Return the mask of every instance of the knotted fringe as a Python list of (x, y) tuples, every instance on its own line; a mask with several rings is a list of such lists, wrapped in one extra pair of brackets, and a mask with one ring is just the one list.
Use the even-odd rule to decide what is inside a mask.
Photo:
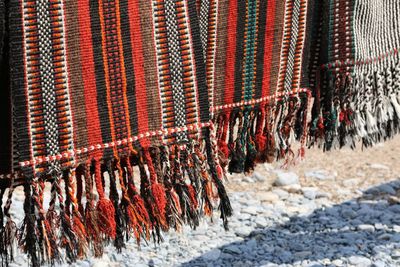
[[(309, 103), (311, 97), (309, 92), (305, 91), (295, 95), (295, 94), (280, 98), (274, 102), (260, 103), (253, 107), (247, 106), (224, 111), (216, 115), (215, 122), (217, 126), (216, 135), (219, 152), (219, 161), (224, 168), (228, 164), (228, 171), (232, 173), (237, 173), (248, 172), (252, 170), (257, 162), (271, 162), (275, 160), (284, 160), (285, 165), (292, 163), (299, 156), (303, 156), (306, 137), (308, 132), (307, 125), (307, 115), (310, 104)], [(295, 140), (300, 141), (301, 146), (297, 154), (293, 150), (291, 146)]]
[[(14, 248), (15, 244), (16, 232), (17, 230), (16, 225), (12, 219), (10, 214), (10, 210), (12, 202), (12, 197), (15, 186), (15, 177), (11, 176), (10, 186), (8, 190), (7, 198), (6, 202), (4, 206), (4, 210), (0, 210), (0, 251), (2, 262), (2, 266), (8, 265), (9, 262), (13, 261)], [(2, 205), (3, 196), (6, 190), (2, 189), (0, 192), (0, 208)]]
[[(102, 256), (104, 244), (112, 243), (120, 252), (126, 241), (132, 237), (139, 245), (142, 240), (153, 240), (157, 242), (162, 241), (162, 233), (174, 229), (179, 231), (184, 223), (196, 229), (202, 216), (212, 216), (214, 208), (218, 202), (224, 228), (228, 227), (227, 218), (232, 215), (232, 209), (222, 182), (222, 173), (216, 153), (216, 145), (211, 142), (210, 129), (203, 129), (202, 134), (204, 138), (200, 139), (196, 134), (190, 135), (189, 141), (184, 144), (172, 144), (155, 147), (142, 146), (124, 155), (107, 160), (95, 158), (84, 163), (61, 171), (57, 164), (51, 165), (51, 172), (35, 178), (23, 180), (25, 196), (24, 208), (25, 218), (18, 230), (10, 215), (12, 195), (16, 184), (12, 178), (10, 188), (0, 190), (1, 198), (7, 191), (7, 200), (0, 212), (0, 220), (1, 224), (0, 235), (1, 240), (0, 251), (3, 265), (7, 265), (13, 258), (14, 246), (18, 245), (28, 255), (33, 266), (38, 266), (45, 263), (52, 264), (63, 261), (72, 262), (92, 253), (96, 256)], [(44, 193), (46, 186), (50, 186), (50, 198), (45, 197)], [(139, 174), (136, 178), (134, 168), (138, 168)], [(14, 244), (15, 236), (19, 244)], [(49, 209), (45, 209), (47, 201)]]
[(349, 146), (353, 148), (358, 141), (362, 141), (362, 145), (367, 147), (392, 137), (399, 132), (400, 124), (400, 82), (400, 65), (398, 53), (378, 61), (357, 65), (350, 68), (322, 69), (321, 74), (320, 89), (317, 91), (321, 93), (319, 107), (314, 107), (313, 119), (310, 129), (310, 144), (316, 143), (323, 146), (326, 150), (337, 147)]

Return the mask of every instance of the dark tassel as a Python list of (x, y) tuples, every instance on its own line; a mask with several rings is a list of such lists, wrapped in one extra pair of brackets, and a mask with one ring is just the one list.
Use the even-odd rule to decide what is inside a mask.
[(217, 168), (213, 159), (214, 159), (212, 151), (210, 135), (209, 129), (203, 129), (203, 133), (206, 144), (206, 151), (208, 163), (210, 169), (210, 173), (214, 183), (217, 189), (218, 195), (220, 200), (219, 209), (221, 213), (221, 218), (223, 222), (224, 227), (227, 231), (228, 227), (228, 217), (232, 216), (233, 212), (231, 205), (224, 186), (220, 178), (218, 177)]
[[(0, 250), (2, 262), (2, 266), (8, 266), (9, 262), (13, 261), (14, 249), (13, 249), (15, 242), (17, 229), (16, 225), (13, 221), (10, 214), (10, 210), (12, 202), (12, 197), (15, 186), (14, 182), (15, 178), (14, 175), (11, 175), (10, 188), (9, 186), (6, 202), (4, 206), (4, 214), (0, 208), (0, 221), (2, 229), (0, 231), (0, 242), (1, 242), (0, 246), (1, 250)], [(2, 206), (2, 202), (3, 196), (5, 189), (0, 191), (0, 207)], [(3, 219), (6, 218), (6, 222), (3, 227)]]
[(40, 259), (38, 253), (39, 250), (38, 245), (38, 239), (36, 233), (37, 233), (35, 225), (36, 218), (35, 217), (34, 208), (32, 204), (33, 201), (32, 198), (30, 181), (26, 181), (24, 184), (25, 199), (23, 207), (25, 213), (25, 217), (23, 221), (22, 225), (18, 232), (18, 244), (26, 254), (27, 252), (31, 265), (34, 267), (40, 267)]
[(113, 163), (110, 160), (107, 164), (107, 168), (110, 179), (110, 198), (114, 206), (115, 212), (116, 234), (114, 242), (114, 244), (118, 252), (121, 252), (123, 247), (125, 247), (124, 240), (123, 235), (124, 237), (124, 231), (126, 231), (126, 223), (124, 219), (124, 216), (120, 207), (119, 202), (119, 197), (116, 185), (116, 181)]
[(255, 135), (254, 130), (255, 116), (254, 112), (250, 111), (252, 112), (246, 114), (245, 119), (244, 127), (244, 131), (246, 131), (246, 135), (243, 138), (246, 145), (246, 156), (244, 168), (244, 171), (247, 172), (254, 170), (255, 162), (257, 154), (257, 150), (255, 142)]
[[(230, 132), (229, 142), (231, 158), (229, 163), (228, 170), (231, 173), (242, 173), (244, 170), (245, 160), (246, 156), (244, 152), (244, 143), (242, 143), (243, 139), (242, 138), (245, 133), (244, 134), (243, 119), (243, 114), (239, 112), (234, 116), (233, 115), (233, 119), (230, 123), (230, 128), (229, 132)], [(238, 131), (237, 132), (237, 137), (235, 141), (233, 141), (233, 132), (234, 126), (236, 122), (236, 119), (239, 119)]]
[[(77, 245), (76, 235), (73, 230), (70, 217), (69, 212), (65, 204), (69, 205), (70, 202), (67, 196), (66, 201), (64, 201), (63, 193), (61, 186), (61, 174), (55, 174), (54, 177), (53, 184), (56, 188), (56, 193), (58, 197), (59, 204), (60, 210), (61, 234), (61, 247), (65, 248), (67, 258), (68, 262), (72, 262), (76, 261), (77, 255), (76, 249)], [(63, 176), (64, 180), (68, 180), (69, 172), (65, 171)], [(68, 196), (68, 192), (66, 195)]]
[[(173, 179), (173, 185), (176, 192), (179, 197), (180, 202), (180, 206), (182, 210), (182, 219), (193, 228), (196, 228), (199, 224), (199, 220), (197, 212), (194, 206), (198, 201), (192, 198), (195, 198), (195, 194), (193, 191), (193, 196), (191, 196), (189, 191), (188, 186), (185, 182), (182, 171), (182, 167), (184, 166), (187, 159), (187, 151), (180, 151), (179, 146), (174, 146), (172, 151), (171, 156)], [(190, 188), (194, 191), (193, 187)]]
[(183, 222), (181, 218), (182, 210), (180, 205), (179, 198), (173, 187), (171, 169), (169, 157), (169, 152), (165, 146), (160, 149), (160, 159), (162, 163), (163, 167), (163, 174), (162, 172), (163, 182), (164, 186), (166, 195), (167, 202), (166, 211), (167, 218), (167, 222), (170, 228), (174, 228), (176, 231), (180, 231), (183, 224)]

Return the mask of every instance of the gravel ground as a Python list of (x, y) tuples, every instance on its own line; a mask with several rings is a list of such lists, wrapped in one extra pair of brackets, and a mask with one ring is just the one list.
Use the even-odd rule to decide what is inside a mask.
[[(106, 247), (104, 256), (100, 259), (90, 258), (84, 261), (78, 261), (74, 266), (216, 266), (358, 266), (400, 266), (400, 137), (362, 152), (360, 148), (354, 151), (346, 149), (323, 154), (318, 148), (307, 151), (306, 160), (288, 169), (281, 169), (279, 164), (260, 164), (252, 175), (228, 175), (227, 187), (235, 214), (230, 221), (230, 231), (224, 231), (217, 214), (213, 221), (204, 221), (195, 231), (185, 228), (181, 234), (172, 232), (164, 236), (166, 241), (159, 245), (143, 244), (140, 249), (131, 241), (119, 255), (112, 246)], [(23, 219), (21, 214), (23, 197), (21, 188), (14, 195), (13, 211), (18, 220)], [(18, 254), (12, 266), (27, 266), (26, 256)]]

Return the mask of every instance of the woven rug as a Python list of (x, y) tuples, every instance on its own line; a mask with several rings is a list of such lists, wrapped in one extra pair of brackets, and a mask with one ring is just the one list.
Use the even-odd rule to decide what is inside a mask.
[[(250, 172), (257, 163), (279, 160), (286, 166), (303, 157), (307, 146), (318, 145), (327, 150), (337, 147), (354, 146), (361, 140), (365, 147), (393, 136), (400, 128), (400, 68), (398, 57), (400, 26), (400, 3), (394, 0), (285, 0), (151, 0), (0, 0), (0, 85), (9, 90), (0, 90), (1, 124), (6, 126), (4, 138), (0, 138), (0, 256), (5, 266), (11, 261), (17, 247), (27, 253), (33, 266), (65, 260), (69, 262), (90, 255), (101, 256), (105, 244), (112, 243), (120, 251), (128, 239), (162, 241), (162, 233), (173, 229), (179, 231), (185, 223), (195, 229), (204, 215), (212, 218), (214, 210), (218, 209), (224, 227), (228, 229), (228, 218), (233, 213), (223, 182), (226, 172)], [(23, 210), (26, 218), (17, 226), (11, 215), (13, 191), (18, 185), (23, 187), (25, 196)], [(45, 198), (44, 191), (51, 191), (50, 199)]]
[(354, 147), (357, 142), (361, 140), (364, 146), (369, 146), (391, 137), (399, 132), (400, 110), (400, 67), (399, 57), (400, 3), (396, 1), (377, 1), (373, 0), (345, 1), (316, 1), (316, 15), (314, 21), (316, 28), (313, 39), (312, 57), (311, 61), (316, 63), (310, 65), (310, 78), (315, 95), (315, 105), (313, 111), (313, 120), (310, 129), (311, 143), (318, 143), (328, 150), (334, 147), (350, 146)]

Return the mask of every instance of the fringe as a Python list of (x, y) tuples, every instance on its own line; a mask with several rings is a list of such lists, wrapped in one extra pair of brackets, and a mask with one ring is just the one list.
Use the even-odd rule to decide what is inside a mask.
[(351, 70), (345, 68), (325, 69), (321, 71), (321, 88), (317, 90), (321, 95), (319, 112), (314, 112), (310, 132), (310, 145), (315, 143), (327, 150), (349, 146), (353, 148), (360, 140), (365, 148), (393, 137), (400, 129), (400, 63), (398, 54), (375, 62), (353, 66)]
[[(228, 217), (232, 215), (232, 209), (225, 189), (222, 183), (223, 174), (219, 165), (216, 146), (212, 144), (210, 129), (202, 129), (202, 133), (194, 134), (183, 144), (173, 144), (157, 146), (138, 146), (128, 154), (106, 160), (95, 158), (64, 170), (59, 169), (55, 163), (52, 172), (30, 179), (25, 179), (23, 184), (25, 195), (24, 209), (25, 217), (21, 227), (17, 229), (9, 213), (13, 191), (17, 184), (12, 180), (8, 192), (6, 204), (1, 203), (0, 218), (0, 255), (4, 266), (13, 260), (13, 249), (15, 245), (27, 253), (33, 266), (66, 261), (70, 263), (86, 256), (92, 251), (97, 258), (102, 255), (104, 246), (111, 243), (120, 251), (124, 248), (126, 240), (133, 238), (139, 245), (143, 241), (148, 242), (152, 237), (155, 242), (162, 242), (162, 233), (173, 229), (180, 232), (184, 223), (196, 229), (202, 216), (212, 217), (214, 208), (218, 206), (224, 227), (228, 228)], [(45, 209), (47, 199), (43, 197), (47, 185), (50, 189), (49, 209)], [(0, 197), (7, 192), (3, 187), (0, 191)], [(134, 168), (138, 168), (139, 176), (135, 175)], [(14, 236), (18, 242), (14, 245)]]
[(225, 110), (216, 116), (215, 121), (217, 126), (216, 135), (219, 152), (218, 155), (222, 166), (228, 165), (228, 172), (235, 173), (249, 172), (253, 170), (256, 163), (261, 162), (271, 162), (275, 160), (284, 160), (285, 165), (291, 164), (297, 158), (291, 147), (295, 140), (301, 142), (301, 148), (299, 149), (298, 156), (304, 156), (305, 139), (308, 133), (307, 124), (307, 117), (311, 95), (307, 92), (301, 92), (298, 94), (280, 98), (273, 102), (260, 103), (255, 106), (246, 106), (240, 109), (236, 108)]

